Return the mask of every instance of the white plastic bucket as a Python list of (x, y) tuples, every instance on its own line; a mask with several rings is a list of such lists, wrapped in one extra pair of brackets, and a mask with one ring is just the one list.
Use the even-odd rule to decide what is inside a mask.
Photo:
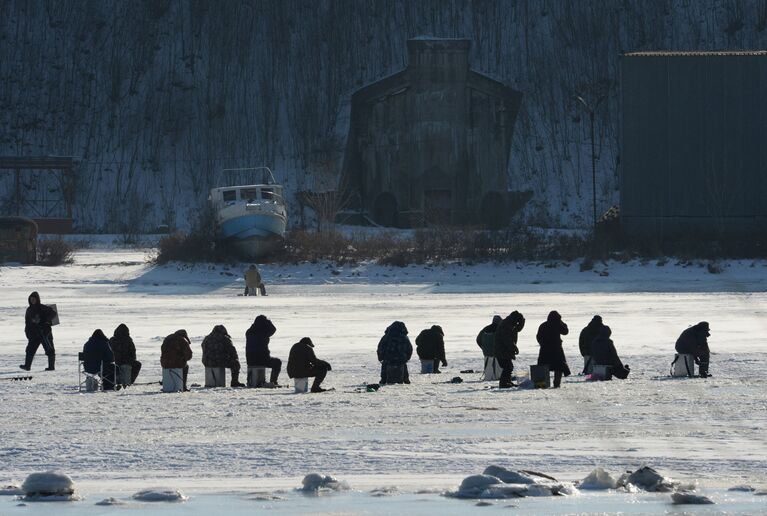
[(205, 387), (224, 387), (226, 384), (226, 369), (223, 367), (205, 367)]
[(183, 369), (179, 368), (167, 369), (169, 368), (163, 368), (162, 391), (165, 392), (183, 392)]
[(263, 387), (266, 383), (266, 367), (254, 367), (250, 366), (252, 367), (248, 367), (247, 382), (247, 387)]
[(308, 388), (309, 384), (308, 378), (294, 378), (294, 393), (304, 393), (308, 392)]

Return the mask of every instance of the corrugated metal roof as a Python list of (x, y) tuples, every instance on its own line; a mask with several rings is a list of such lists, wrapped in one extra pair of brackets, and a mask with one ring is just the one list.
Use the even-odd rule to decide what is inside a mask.
[(697, 57), (704, 56), (767, 56), (767, 50), (741, 50), (701, 51), (675, 51), (659, 50), (657, 51), (645, 51), (624, 53), (623, 57), (677, 57), (692, 56)]

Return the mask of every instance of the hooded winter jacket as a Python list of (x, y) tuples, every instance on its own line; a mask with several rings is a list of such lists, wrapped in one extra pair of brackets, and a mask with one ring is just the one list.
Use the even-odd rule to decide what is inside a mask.
[(552, 311), (545, 322), (540, 325), (537, 333), (536, 338), (540, 346), (538, 361), (538, 365), (547, 365), (551, 371), (563, 371), (567, 377), (570, 372), (563, 349), (561, 335), (566, 335), (570, 332), (567, 326), (563, 321), (557, 311)]
[(709, 350), (707, 339), (709, 332), (709, 326), (707, 322), (701, 322), (693, 326), (684, 330), (676, 342), (675, 347), (677, 353), (684, 354), (691, 354), (699, 357), (704, 354), (708, 356)]
[(130, 335), (128, 326), (121, 324), (115, 329), (113, 337), (108, 340), (114, 356), (114, 360), (117, 365), (133, 365), (136, 360), (136, 352), (135, 345)]
[(287, 369), (288, 376), (291, 378), (304, 378), (316, 376), (318, 367), (324, 366), (326, 370), (330, 370), (329, 364), (317, 358), (314, 352), (314, 345), (310, 338), (304, 337), (297, 343), (292, 346), (289, 355)]
[(515, 310), (499, 323), (495, 333), (494, 341), (495, 345), (495, 357), (501, 359), (506, 359), (513, 360), (519, 352), (517, 345), (518, 337), (518, 333), (524, 328), (525, 320), (522, 314)]
[(413, 350), (411, 342), (407, 336), (408, 332), (404, 323), (400, 321), (395, 321), (386, 329), (384, 335), (379, 342), (377, 350), (378, 361), (393, 365), (402, 365), (407, 363), (411, 357)]
[(188, 336), (185, 330), (178, 330), (178, 331), (166, 337), (163, 342), (161, 348), (161, 366), (166, 369), (183, 368), (187, 366), (187, 362), (192, 358), (193, 354)]
[(271, 357), (269, 347), (270, 337), (277, 331), (272, 322), (265, 315), (258, 315), (254, 322), (246, 332), (246, 361), (249, 366), (268, 366)]
[(579, 336), (579, 348), (581, 356), (585, 357), (591, 355), (591, 348), (592, 342), (596, 339), (604, 325), (601, 316), (595, 315), (587, 326), (583, 328)]
[(440, 360), (443, 364), (446, 363), (444, 343), (444, 334), (442, 329), (439, 325), (435, 325), (430, 328), (424, 330), (416, 337), (416, 349), (418, 357), (423, 360)]
[(592, 361), (594, 365), (600, 365), (611, 366), (612, 370), (612, 375), (618, 378), (625, 379), (628, 375), (630, 371), (628, 367), (623, 364), (618, 355), (613, 342), (610, 338), (611, 334), (611, 330), (608, 326), (604, 326), (600, 329), (600, 333), (592, 343), (591, 352)]
[(107, 337), (101, 329), (96, 329), (83, 348), (84, 359), (83, 363), (83, 367), (85, 371), (91, 374), (101, 373), (102, 365), (106, 366), (114, 362), (114, 356)]
[[(51, 323), (57, 314), (51, 307), (41, 304), (38, 292), (32, 292), (28, 298), (28, 307), (25, 313), (25, 334), (28, 340), (33, 340), (41, 338), (41, 334), (46, 337), (51, 335)], [(36, 298), (36, 303), (32, 305), (32, 298)]]
[(205, 367), (221, 367), (230, 368), (239, 363), (238, 358), (238, 354), (226, 329), (223, 325), (216, 325), (210, 334), (205, 337), (202, 343), (202, 362)]

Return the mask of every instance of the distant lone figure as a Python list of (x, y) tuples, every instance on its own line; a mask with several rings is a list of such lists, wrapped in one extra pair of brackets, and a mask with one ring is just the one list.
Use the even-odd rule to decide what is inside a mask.
[(314, 381), (310, 392), (323, 392), (327, 390), (320, 386), (328, 372), (332, 370), (331, 366), (328, 362), (318, 359), (314, 352), (314, 345), (310, 338), (304, 337), (297, 343), (292, 346), (289, 355), (287, 369), (288, 376), (291, 378), (305, 378), (314, 377)]
[(183, 390), (188, 391), (187, 383), (188, 371), (188, 361), (192, 358), (193, 354), (190, 341), (186, 330), (181, 329), (172, 334), (167, 336), (164, 340), (161, 347), (161, 365), (163, 369), (182, 369), (183, 373)]
[(590, 356), (594, 365), (610, 366), (612, 376), (621, 379), (626, 379), (629, 374), (630, 370), (629, 366), (623, 364), (618, 355), (613, 342), (610, 338), (611, 334), (611, 329), (607, 326), (603, 325), (600, 329), (598, 334), (591, 344)]
[(282, 360), (271, 356), (269, 346), (271, 336), (276, 332), (276, 328), (272, 322), (264, 315), (258, 315), (250, 327), (246, 332), (246, 359), (248, 367), (258, 367), (271, 368), (271, 374), (270, 381), (273, 387), (278, 387), (278, 378), (281, 370)]
[(547, 365), (550, 371), (554, 371), (554, 379), (553, 386), (556, 388), (560, 387), (562, 376), (569, 376), (571, 372), (567, 363), (563, 349), (561, 336), (570, 333), (567, 325), (563, 322), (560, 314), (556, 311), (551, 311), (548, 316), (546, 321), (540, 325), (536, 337), (540, 347), (537, 365)]
[(444, 333), (441, 326), (434, 324), (431, 328), (423, 330), (416, 338), (416, 350), (420, 360), (431, 360), (434, 362), (433, 369), (433, 373), (440, 373), (439, 366), (441, 362), (443, 367), (447, 367), (447, 363), (445, 355), (444, 340)]
[(260, 272), (255, 264), (251, 264), (249, 268), (245, 273), (245, 282), (246, 286), (244, 295), (247, 296), (251, 295), (256, 296), (258, 290), (262, 296), (266, 296), (265, 286), (262, 280)]
[(521, 313), (515, 310), (511, 313), (498, 324), (494, 337), (495, 355), (498, 362), (502, 369), (502, 371), (499, 381), (499, 388), (507, 388), (512, 387), (511, 377), (513, 369), (513, 361), (520, 352), (517, 346), (518, 334), (524, 327), (525, 323), (525, 318)]
[(695, 362), (699, 364), (699, 374), (701, 378), (709, 377), (709, 368), (710, 352), (707, 339), (710, 335), (710, 328), (708, 322), (704, 321), (684, 330), (676, 342), (675, 349), (678, 354), (686, 354), (693, 355)]
[(210, 334), (205, 337), (202, 343), (202, 362), (205, 367), (214, 368), (229, 368), (231, 371), (231, 387), (243, 387), (246, 385), (238, 381), (241, 367), (237, 352), (231, 338), (226, 329), (223, 325), (216, 325)]
[[(396, 321), (386, 328), (385, 333), (379, 342), (377, 349), (377, 356), (382, 365), (381, 370), (381, 384), (394, 383), (410, 384), (407, 363), (412, 356), (413, 348), (408, 336), (408, 331), (404, 323), (400, 321)], [(398, 367), (402, 367), (402, 378), (390, 378), (387, 370), (389, 366)]]
[[(109, 341), (114, 357), (115, 364), (119, 367), (123, 365), (131, 365), (131, 373), (130, 384), (134, 383), (141, 369), (142, 363), (136, 359), (136, 352), (135, 345), (130, 335), (129, 328), (124, 324), (120, 324), (114, 331), (113, 337), (111, 337)], [(120, 379), (124, 382), (126, 379)]]
[(56, 316), (56, 312), (50, 307), (41, 303), (39, 294), (33, 291), (28, 298), (28, 307), (25, 314), (25, 332), (28, 342), (26, 349), (25, 363), (19, 366), (23, 370), (29, 371), (35, 355), (40, 345), (42, 345), (48, 360), (48, 367), (44, 370), (49, 371), (55, 370), (55, 351), (52, 332), (52, 323)]

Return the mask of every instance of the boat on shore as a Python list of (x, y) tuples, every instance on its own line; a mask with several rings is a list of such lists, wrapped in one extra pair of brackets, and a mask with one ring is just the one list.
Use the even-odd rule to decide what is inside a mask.
[(244, 258), (251, 259), (259, 258), (277, 249), (283, 243), (287, 222), (287, 211), (283, 195), (283, 187), (276, 183), (271, 170), (267, 167), (256, 167), (252, 168), (226, 169), (222, 171), (227, 174), (235, 173), (239, 174), (252, 172), (261, 174), (260, 180), (250, 184), (217, 187), (210, 190), (209, 200), (216, 215), (219, 242), (232, 247)]

